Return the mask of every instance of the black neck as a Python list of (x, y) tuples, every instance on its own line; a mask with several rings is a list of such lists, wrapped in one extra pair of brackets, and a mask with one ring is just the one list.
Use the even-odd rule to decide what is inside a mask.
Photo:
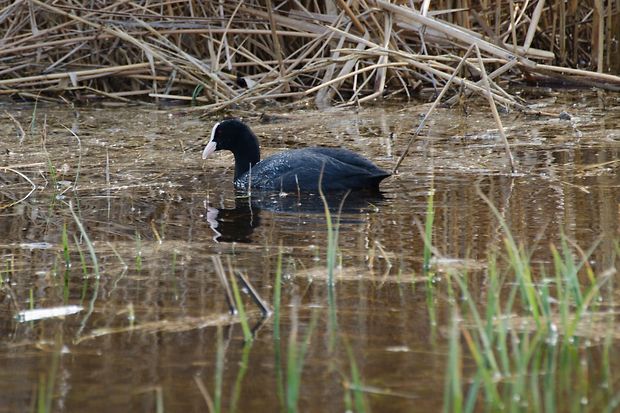
[(260, 161), (260, 148), (256, 137), (250, 130), (250, 133), (245, 135), (242, 143), (240, 146), (243, 150), (233, 152), (235, 159), (235, 172), (234, 179), (236, 180), (248, 171), (252, 165), (252, 167)]

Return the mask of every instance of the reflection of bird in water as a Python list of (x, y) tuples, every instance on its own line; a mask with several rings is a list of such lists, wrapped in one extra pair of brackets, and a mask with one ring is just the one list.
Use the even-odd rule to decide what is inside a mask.
[(206, 220), (208, 223), (213, 232), (215, 233), (214, 240), (215, 242), (221, 236), (221, 232), (217, 231), (217, 226), (218, 228), (219, 224), (217, 221), (217, 218), (219, 214), (219, 210), (216, 208), (209, 206), (207, 206)]
[[(220, 209), (207, 205), (206, 220), (214, 234), (214, 242), (237, 242), (248, 243), (252, 241), (251, 235), (261, 222), (260, 214), (266, 212), (271, 214), (271, 219), (277, 222), (283, 231), (287, 227), (293, 227), (298, 230), (301, 216), (305, 222), (321, 223), (325, 221), (325, 204), (323, 199), (317, 195), (309, 194), (282, 196), (274, 193), (251, 197), (244, 196), (236, 197), (235, 209)], [(327, 195), (325, 199), (332, 217), (340, 216), (340, 223), (355, 223), (363, 220), (360, 214), (376, 211), (385, 200), (380, 194), (372, 196), (356, 193), (332, 193)]]
[(254, 193), (251, 198), (252, 208), (279, 213), (319, 214), (324, 216), (325, 212), (325, 204), (327, 204), (330, 214), (334, 216), (339, 213), (350, 214), (357, 214), (374, 210), (386, 200), (380, 192), (373, 193), (365, 192), (341, 192), (332, 192), (324, 194), (323, 198), (317, 194), (307, 193), (282, 195), (271, 193)]
[(251, 242), (251, 236), (255, 228), (259, 226), (260, 220), (259, 215), (260, 209), (254, 210), (246, 198), (241, 198), (236, 201), (235, 209), (218, 209), (211, 206), (207, 206), (206, 220), (212, 230), (215, 234), (213, 238), (215, 242), (238, 242), (247, 243)]

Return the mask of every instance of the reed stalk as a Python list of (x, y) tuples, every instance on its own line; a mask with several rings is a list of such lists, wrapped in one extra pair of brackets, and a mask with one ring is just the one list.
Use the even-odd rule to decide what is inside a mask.
[[(357, 104), (391, 95), (410, 97), (421, 87), (444, 87), (466, 49), (475, 44), (484, 59), (496, 59), (488, 70), (498, 74), (498, 81), (565, 83), (586, 85), (620, 91), (619, 63), (613, 47), (613, 22), (618, 20), (620, 11), (610, 1), (590, 0), (567, 3), (563, 0), (468, 2), (468, 7), (456, 8), (447, 0), (423, 3), (380, 0), (323, 2), (295, 2), (280, 0), (204, 1), (196, 8), (187, 0), (166, 3), (104, 2), (83, 4), (62, 0), (48, 2), (34, 0), (0, 3), (0, 30), (3, 34), (0, 56), (0, 94), (47, 99), (70, 95), (79, 100), (110, 98), (124, 101), (133, 96), (149, 96), (153, 99), (187, 100), (205, 104), (204, 111), (220, 110), (236, 103), (276, 98), (298, 98), (311, 95), (323, 103)], [(466, 78), (453, 83), (452, 92), (457, 93)]]

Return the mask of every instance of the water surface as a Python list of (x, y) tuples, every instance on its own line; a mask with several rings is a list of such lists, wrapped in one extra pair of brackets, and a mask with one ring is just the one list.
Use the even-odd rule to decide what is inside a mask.
[[(24, 128), (25, 136), (6, 114), (0, 123), (2, 162), (0, 172), (0, 209), (2, 295), (0, 357), (0, 411), (27, 411), (48, 391), (54, 411), (153, 411), (162, 404), (166, 411), (206, 411), (207, 403), (199, 382), (214, 399), (218, 372), (222, 374), (222, 405), (225, 411), (279, 411), (278, 370), (285, 371), (287, 347), (292, 333), (298, 342), (311, 335), (303, 369), (299, 406), (301, 411), (344, 411), (353, 361), (359, 370), (369, 411), (437, 411), (442, 408), (451, 310), (444, 293), (429, 297), (422, 265), (422, 235), (429, 195), (434, 194), (434, 280), (441, 288), (445, 267), (463, 266), (471, 276), (468, 280), (482, 300), (487, 286), (484, 274), (489, 250), (502, 251), (504, 235), (494, 214), (479, 194), (487, 196), (541, 272), (551, 267), (550, 244), (559, 244), (561, 234), (584, 250), (595, 247), (589, 261), (597, 274), (619, 264), (613, 247), (620, 237), (620, 111), (617, 98), (600, 99), (567, 93), (542, 102), (545, 110), (573, 114), (571, 121), (511, 113), (502, 115), (518, 170), (510, 174), (495, 124), (482, 102), (464, 110), (439, 109), (413, 144), (397, 175), (384, 181), (382, 198), (348, 199), (338, 215), (339, 199), (329, 199), (332, 213), (340, 218), (335, 290), (336, 330), (331, 330), (326, 266), (327, 228), (323, 204), (317, 196), (276, 195), (250, 200), (233, 191), (233, 156), (221, 152), (204, 163), (199, 155), (217, 117), (202, 119), (170, 110), (135, 107), (68, 108), (51, 105), (1, 105)], [(402, 152), (427, 106), (404, 103), (372, 108), (270, 112), (278, 121), (262, 124), (259, 112), (244, 115), (261, 140), (263, 156), (285, 149), (319, 145), (350, 148), (390, 171)], [(239, 320), (229, 316), (225, 293), (214, 268), (213, 257), (219, 257), (225, 268), (245, 274), (264, 299), (272, 303), (278, 253), (283, 259), (282, 340), (275, 343), (273, 319), (263, 321), (247, 296), (245, 301), (256, 329), (254, 343), (244, 346)], [(73, 305), (84, 307), (78, 314), (21, 322), (15, 318), (19, 311)], [(93, 243), (99, 271), (97, 278), (84, 233)], [(589, 358), (599, 358), (596, 344), (583, 348)], [(616, 368), (619, 359), (613, 355), (609, 364)], [(309, 332), (313, 316), (317, 327)]]

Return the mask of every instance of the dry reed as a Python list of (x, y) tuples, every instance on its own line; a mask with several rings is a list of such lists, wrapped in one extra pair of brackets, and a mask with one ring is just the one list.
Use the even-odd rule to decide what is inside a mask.
[[(38, 96), (53, 97), (68, 95), (74, 100), (85, 101), (100, 97), (122, 100), (192, 100), (203, 111), (218, 111), (234, 104), (274, 98), (311, 99), (319, 106), (330, 104), (356, 104), (390, 95), (410, 97), (425, 89), (439, 91), (449, 80), (456, 90), (490, 96), (499, 104), (524, 108), (519, 101), (501, 88), (509, 81), (593, 86), (620, 91), (620, 77), (608, 73), (619, 71), (617, 44), (610, 41), (620, 20), (617, 1), (601, 0), (452, 1), (388, 0), (248, 0), (222, 1), (164, 0), (156, 2), (118, 0), (90, 2), (19, 0), (0, 2), (0, 94), (30, 98)], [(467, 58), (458, 74), (453, 73), (465, 51), (474, 44), (483, 56)], [(485, 76), (483, 67), (491, 71)]]

